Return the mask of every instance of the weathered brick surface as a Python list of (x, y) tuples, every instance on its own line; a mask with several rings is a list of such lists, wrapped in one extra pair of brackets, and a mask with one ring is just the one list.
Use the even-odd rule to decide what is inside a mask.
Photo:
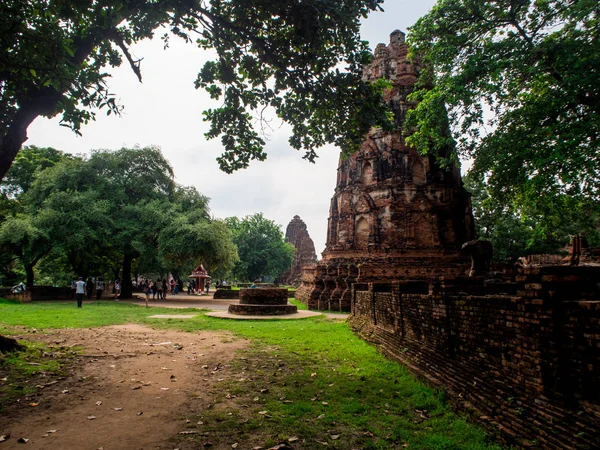
[(392, 87), (383, 96), (394, 113), (397, 129), (390, 131), (374, 129), (370, 131), (358, 151), (349, 157), (341, 156), (338, 168), (336, 188), (330, 204), (326, 248), (315, 272), (311, 267), (312, 279), (303, 274), (297, 298), (313, 308), (349, 311), (349, 291), (344, 295), (348, 276), (360, 283), (392, 281), (400, 279), (428, 279), (446, 274), (461, 275), (468, 270), (468, 261), (460, 253), (461, 244), (475, 237), (469, 196), (463, 187), (458, 166), (442, 167), (434, 156), (423, 156), (404, 142), (403, 125), (407, 111), (415, 105), (408, 98), (418, 77), (421, 63), (407, 59), (408, 47), (400, 30), (391, 33), (389, 45), (380, 44), (376, 49), (372, 63), (364, 68), (364, 80), (375, 81), (383, 77), (390, 81)]
[[(527, 447), (533, 445), (543, 448), (599, 448), (600, 438), (600, 297), (599, 292), (600, 268), (552, 267), (525, 271), (520, 277), (519, 295), (468, 295), (469, 288), (464, 281), (450, 278), (431, 288), (431, 295), (407, 293), (405, 284), (355, 286), (350, 324), (359, 335), (378, 344), (385, 354), (406, 364), (417, 373), (447, 390), (454, 401), (475, 408), (482, 421), (509, 443)], [(485, 286), (475, 281), (475, 290), (484, 290)], [(556, 297), (557, 287), (562, 288)]]
[(281, 282), (285, 284), (296, 285), (300, 284), (300, 278), (304, 267), (312, 265), (317, 262), (317, 258), (313, 241), (308, 233), (306, 224), (301, 219), (298, 215), (295, 215), (286, 228), (285, 241), (291, 243), (295, 248), (295, 254), (289, 271), (281, 277)]

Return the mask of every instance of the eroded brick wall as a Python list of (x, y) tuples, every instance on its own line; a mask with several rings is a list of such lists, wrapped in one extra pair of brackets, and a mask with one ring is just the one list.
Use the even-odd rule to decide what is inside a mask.
[[(361, 291), (354, 291), (350, 324), (359, 335), (379, 345), (385, 354), (406, 364), (416, 372), (447, 391), (451, 399), (475, 410), (481, 421), (497, 432), (501, 438), (512, 444), (545, 448), (600, 448), (600, 300), (592, 298), (594, 273), (582, 280), (564, 271), (558, 275), (531, 273), (521, 276), (519, 295), (469, 295), (451, 288), (434, 289), (428, 295), (403, 292), (406, 287), (395, 282), (391, 288), (370, 284)], [(587, 299), (578, 299), (578, 286), (587, 286)]]

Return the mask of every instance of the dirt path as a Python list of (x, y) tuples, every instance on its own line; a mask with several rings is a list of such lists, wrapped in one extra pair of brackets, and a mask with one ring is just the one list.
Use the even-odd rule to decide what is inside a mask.
[[(174, 445), (169, 441), (190, 426), (186, 419), (189, 411), (211, 406), (207, 394), (229, 371), (228, 363), (236, 356), (236, 352), (249, 344), (246, 340), (235, 339), (223, 332), (204, 332), (190, 333), (166, 330), (156, 330), (136, 324), (88, 329), (53, 330), (50, 334), (38, 334), (36, 338), (50, 345), (64, 347), (83, 346), (83, 355), (77, 357), (72, 373), (64, 379), (43, 388), (35, 395), (10, 408), (0, 418), (0, 435), (10, 434), (10, 439), (0, 444), (0, 450), (31, 448), (36, 449), (105, 449), (173, 449)], [(25, 445), (17, 442), (19, 438), (29, 439)]]

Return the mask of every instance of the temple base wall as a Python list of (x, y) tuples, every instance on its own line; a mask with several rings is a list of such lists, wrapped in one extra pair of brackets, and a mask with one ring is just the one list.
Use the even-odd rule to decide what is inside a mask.
[(415, 373), (447, 391), (450, 400), (470, 409), (478, 420), (507, 443), (520, 446), (554, 449), (575, 448), (596, 448), (600, 439), (600, 295), (600, 268), (547, 267), (526, 269), (515, 282), (493, 290), (514, 290), (515, 294), (470, 295), (469, 291), (483, 293), (487, 290), (483, 281), (446, 277), (431, 285), (428, 294), (411, 293), (407, 283), (375, 284), (355, 284), (352, 291), (350, 325), (359, 336), (376, 344), (384, 354), (405, 364)]

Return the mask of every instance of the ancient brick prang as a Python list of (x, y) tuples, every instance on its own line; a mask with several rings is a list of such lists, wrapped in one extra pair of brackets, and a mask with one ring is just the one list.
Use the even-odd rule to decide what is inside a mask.
[(289, 272), (282, 277), (284, 283), (292, 285), (298, 285), (303, 268), (315, 264), (317, 260), (314, 244), (307, 230), (307, 226), (297, 214), (287, 226), (285, 238), (286, 242), (292, 243), (295, 248), (295, 255)]
[(388, 282), (405, 279), (422, 280), (445, 274), (458, 275), (466, 272), (468, 263), (460, 252), (461, 244), (475, 238), (469, 194), (463, 188), (459, 168), (455, 165), (442, 169), (433, 156), (422, 156), (405, 144), (402, 128), (407, 111), (414, 105), (406, 99), (418, 78), (419, 64), (407, 59), (408, 47), (404, 42), (404, 34), (395, 30), (388, 46), (380, 43), (376, 49), (373, 62), (364, 69), (364, 79), (370, 81), (384, 77), (392, 83), (392, 88), (386, 92), (385, 98), (395, 115), (397, 129), (391, 132), (375, 129), (371, 130), (359, 150), (349, 158), (341, 157), (337, 173), (337, 183), (330, 207), (326, 248), (313, 274), (306, 273), (296, 296), (312, 308), (339, 310), (349, 310), (349, 283)]

